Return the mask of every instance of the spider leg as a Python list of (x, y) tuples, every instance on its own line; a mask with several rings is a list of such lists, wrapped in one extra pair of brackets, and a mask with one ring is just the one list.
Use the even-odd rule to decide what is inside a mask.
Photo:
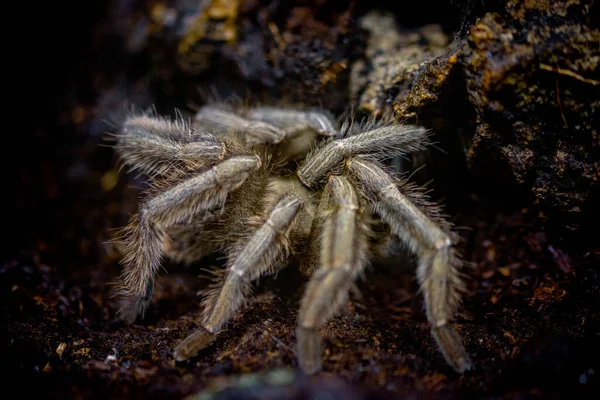
[(342, 139), (328, 141), (323, 145), (318, 147), (309, 154), (297, 173), (298, 177), (306, 186), (311, 187), (320, 182), (330, 173), (341, 174), (344, 166), (344, 161), (349, 157), (364, 154), (369, 154), (373, 157), (379, 154), (384, 154), (388, 158), (399, 156), (424, 149), (428, 142), (428, 134), (426, 129), (417, 126), (394, 124), (385, 124), (363, 132), (351, 135)]
[(278, 261), (288, 247), (288, 236), (295, 220), (303, 205), (302, 199), (294, 193), (288, 193), (279, 198), (262, 225), (258, 227), (248, 239), (242, 243), (236, 243), (230, 252), (225, 281), (222, 286), (208, 293), (207, 297), (203, 303), (204, 309), (202, 321), (203, 328), (184, 339), (174, 350), (174, 358), (179, 361), (189, 359), (211, 342), (213, 337), (230, 318), (242, 305), (246, 296), (251, 292), (251, 282), (265, 274), (275, 272), (279, 267)]
[(123, 125), (121, 134), (117, 135), (116, 150), (126, 165), (132, 170), (138, 170), (151, 176), (165, 173), (175, 164), (185, 164), (191, 168), (199, 168), (212, 165), (224, 158), (226, 154), (226, 148), (216, 137), (208, 133), (202, 133), (192, 128), (186, 123), (182, 121), (173, 122), (160, 118), (152, 118), (144, 116), (135, 116), (127, 119)]
[(280, 142), (284, 139), (286, 135), (285, 131), (278, 127), (267, 122), (247, 119), (233, 112), (217, 106), (203, 106), (197, 113), (194, 118), (196, 124), (211, 128), (218, 132), (231, 133), (239, 132), (244, 133), (244, 137), (246, 144), (250, 147), (261, 144), (275, 144)]
[(302, 257), (300, 264), (300, 271), (307, 277), (312, 276), (314, 271), (319, 267), (321, 259), (321, 238), (323, 231), (323, 227), (328, 215), (330, 209), (331, 193), (331, 189), (332, 185), (327, 185), (321, 196), (316, 213), (312, 221), (310, 232), (308, 236), (308, 247), (304, 257)]
[(260, 159), (255, 156), (236, 156), (228, 159), (208, 170), (184, 181), (146, 201), (141, 205), (138, 213), (132, 217), (123, 237), (124, 246), (127, 252), (123, 260), (124, 270), (121, 277), (123, 282), (121, 291), (125, 298), (125, 304), (121, 312), (124, 319), (133, 322), (139, 314), (143, 314), (151, 299), (155, 277), (158, 271), (164, 251), (164, 244), (167, 239), (166, 231), (175, 225), (184, 222), (190, 222), (195, 215), (224, 203), (229, 192), (237, 188), (254, 172), (262, 165)]
[(347, 161), (348, 170), (371, 203), (374, 210), (391, 228), (394, 234), (412, 250), (419, 257), (417, 274), (420, 286), (424, 296), (427, 316), (434, 337), (447, 362), (461, 373), (470, 368), (471, 362), (458, 334), (449, 323), (458, 305), (463, 284), (460, 278), (459, 267), (461, 263), (455, 251), (453, 240), (450, 233), (442, 228), (443, 224), (435, 209), (429, 213), (422, 207), (415, 206), (415, 195), (412, 199), (398, 189), (398, 183), (380, 167), (376, 163), (357, 157)]
[(256, 107), (247, 111), (246, 115), (249, 119), (266, 122), (283, 128), (289, 132), (294, 132), (311, 129), (323, 136), (336, 136), (338, 132), (335, 121), (331, 115), (327, 113), (313, 110), (300, 110), (270, 107)]
[(301, 303), (297, 333), (298, 359), (303, 372), (310, 374), (320, 370), (322, 359), (322, 341), (316, 330), (335, 314), (347, 299), (350, 290), (357, 275), (362, 272), (366, 263), (367, 247), (367, 232), (357, 194), (347, 178), (339, 176), (331, 176), (325, 190), (331, 193), (322, 202), (328, 201), (327, 214), (321, 215), (323, 225), (321, 237), (320, 266), (312, 276), (309, 282)]

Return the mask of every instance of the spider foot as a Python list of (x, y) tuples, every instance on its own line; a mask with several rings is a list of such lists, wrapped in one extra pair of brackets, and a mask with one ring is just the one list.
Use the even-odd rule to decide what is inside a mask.
[(469, 356), (466, 351), (458, 334), (452, 326), (448, 325), (444, 325), (439, 327), (432, 327), (431, 332), (437, 343), (439, 348), (447, 361), (455, 370), (461, 374), (468, 370), (473, 366)]
[(144, 318), (144, 315), (151, 301), (154, 288), (154, 282), (150, 281), (146, 285), (143, 297), (132, 294), (125, 288), (120, 288), (118, 292), (117, 292), (120, 297), (119, 303), (120, 307), (119, 311), (117, 312), (118, 318), (127, 323), (130, 324), (134, 323), (139, 317)]
[(322, 340), (318, 333), (313, 329), (298, 327), (297, 330), (297, 354), (299, 366), (305, 374), (310, 375), (322, 370)]
[(173, 356), (176, 361), (184, 361), (194, 357), (198, 354), (198, 352), (211, 344), (215, 337), (215, 335), (209, 332), (205, 328), (201, 328), (196, 331), (187, 337), (174, 349)]

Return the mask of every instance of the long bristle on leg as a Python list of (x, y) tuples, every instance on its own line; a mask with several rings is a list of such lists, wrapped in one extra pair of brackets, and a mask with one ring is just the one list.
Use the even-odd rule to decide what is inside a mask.
[(237, 188), (254, 172), (262, 165), (260, 159), (255, 156), (238, 156), (233, 157), (198, 175), (188, 179), (157, 195), (146, 200), (141, 206), (138, 214), (132, 217), (123, 237), (124, 246), (126, 253), (122, 262), (124, 266), (120, 291), (124, 299), (124, 305), (120, 312), (122, 317), (132, 323), (139, 315), (143, 313), (151, 299), (154, 280), (160, 266), (166, 238), (165, 232), (170, 227), (182, 222), (189, 222), (198, 213), (211, 209), (224, 203), (229, 192)]
[(393, 178), (375, 162), (359, 157), (347, 161), (347, 167), (356, 184), (370, 201), (373, 209), (391, 228), (394, 234), (412, 250), (419, 258), (417, 275), (420, 286), (424, 296), (427, 316), (432, 328), (432, 333), (447, 362), (456, 370), (461, 373), (470, 368), (471, 362), (458, 335), (449, 323), (458, 306), (463, 285), (459, 271), (461, 263), (456, 252), (451, 234), (446, 230), (437, 210), (428, 212), (426, 208), (418, 207), (415, 202), (400, 191), (398, 187), (401, 183)]
[(263, 275), (275, 272), (279, 265), (278, 261), (288, 250), (288, 236), (296, 218), (303, 205), (302, 199), (295, 194), (289, 193), (282, 196), (271, 210), (264, 223), (255, 230), (247, 241), (235, 245), (229, 254), (225, 281), (222, 285), (210, 291), (203, 302), (202, 328), (184, 340), (174, 351), (174, 358), (179, 361), (185, 360), (194, 356), (212, 340), (212, 338), (240, 307), (251, 290), (251, 283)]
[(213, 135), (193, 129), (189, 124), (183, 121), (171, 121), (161, 118), (151, 118), (143, 115), (126, 118), (120, 134), (114, 135), (118, 140), (114, 147), (126, 166), (132, 171), (138, 171), (152, 176), (164, 174), (172, 168), (185, 168), (189, 170), (211, 166), (224, 159), (227, 153), (226, 147)]
[[(329, 193), (322, 201), (328, 201), (323, 221), (322, 233), (319, 238), (321, 242), (320, 265), (309, 281), (301, 303), (297, 333), (297, 344), (299, 364), (305, 373), (312, 374), (321, 369), (322, 361), (322, 341), (316, 330), (335, 314), (348, 298), (349, 292), (357, 275), (362, 272), (366, 263), (368, 232), (356, 192), (347, 178), (338, 176), (331, 176), (326, 188)], [(320, 212), (324, 211), (320, 206)]]

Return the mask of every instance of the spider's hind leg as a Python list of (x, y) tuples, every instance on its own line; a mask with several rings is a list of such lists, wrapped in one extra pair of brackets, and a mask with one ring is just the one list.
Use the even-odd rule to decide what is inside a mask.
[(460, 277), (459, 268), (461, 264), (454, 247), (454, 241), (447, 222), (441, 216), (437, 207), (426, 200), (424, 196), (404, 183), (394, 179), (376, 163), (357, 156), (347, 161), (347, 167), (352, 177), (370, 200), (374, 211), (391, 227), (392, 231), (419, 258), (417, 274), (420, 286), (424, 296), (427, 316), (434, 337), (447, 362), (456, 370), (461, 373), (470, 368), (471, 362), (458, 334), (450, 324), (451, 320), (460, 300), (460, 293), (464, 286)]
[(266, 273), (273, 273), (280, 266), (281, 256), (288, 251), (288, 237), (296, 219), (303, 206), (303, 200), (297, 195), (293, 193), (287, 193), (280, 197), (265, 219), (259, 227), (253, 230), (249, 238), (235, 244), (229, 253), (225, 282), (222, 285), (209, 292), (203, 303), (204, 310), (202, 321), (203, 328), (195, 332), (182, 341), (174, 350), (174, 358), (180, 362), (196, 355), (198, 351), (208, 345), (219, 330), (242, 305), (246, 297), (251, 292), (251, 283)]

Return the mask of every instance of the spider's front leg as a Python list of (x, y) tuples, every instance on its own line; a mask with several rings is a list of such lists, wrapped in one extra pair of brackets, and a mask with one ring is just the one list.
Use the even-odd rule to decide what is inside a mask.
[(297, 175), (304, 185), (311, 187), (325, 180), (328, 174), (341, 174), (344, 169), (344, 163), (349, 157), (359, 155), (369, 155), (380, 159), (382, 154), (387, 158), (404, 155), (416, 151), (423, 150), (428, 143), (428, 133), (426, 129), (416, 126), (392, 124), (378, 124), (362, 133), (360, 125), (357, 132), (349, 127), (349, 136), (338, 140), (331, 140), (316, 148), (307, 156), (305, 162), (297, 171)]
[(311, 277), (316, 269), (320, 266), (321, 258), (321, 239), (325, 222), (330, 212), (331, 189), (333, 185), (326, 185), (319, 200), (318, 207), (312, 221), (308, 237), (307, 248), (300, 262), (300, 272), (306, 277)]
[[(439, 215), (439, 210), (425, 200), (423, 195), (407, 190), (403, 193), (402, 183), (395, 180), (382, 168), (372, 161), (357, 157), (347, 161), (347, 167), (351, 175), (371, 203), (373, 208), (390, 227), (395, 235), (403, 242), (419, 257), (418, 268), (418, 280), (424, 296), (427, 316), (434, 337), (447, 362), (456, 370), (461, 373), (470, 368), (471, 362), (458, 334), (450, 324), (451, 320), (460, 300), (460, 291), (464, 288), (459, 273), (460, 261), (456, 254), (448, 226)], [(420, 208), (415, 203), (421, 203)]]
[(177, 224), (191, 221), (193, 217), (204, 211), (212, 209), (224, 203), (229, 192), (237, 188), (254, 172), (260, 168), (261, 162), (257, 156), (245, 155), (230, 158), (202, 173), (186, 180), (147, 200), (141, 205), (138, 213), (132, 217), (124, 233), (123, 242), (126, 253), (123, 260), (124, 270), (121, 277), (123, 282), (120, 289), (121, 293), (124, 297), (124, 305), (119, 314), (126, 320), (132, 322), (145, 311), (151, 299), (155, 277), (159, 269), (164, 251), (164, 245), (167, 238), (166, 231)]
[(174, 358), (178, 361), (186, 360), (196, 355), (198, 351), (207, 346), (221, 328), (242, 305), (251, 288), (251, 283), (262, 275), (275, 272), (282, 255), (288, 248), (288, 237), (294, 223), (303, 205), (303, 201), (297, 194), (289, 193), (280, 197), (263, 222), (247, 239), (235, 244), (228, 254), (228, 262), (225, 281), (222, 286), (208, 293), (203, 305), (204, 310), (202, 320), (203, 328), (193, 333), (181, 342), (174, 350)]
[[(320, 240), (320, 266), (313, 274), (309, 282), (301, 303), (297, 333), (297, 344), (299, 364), (304, 372), (310, 374), (321, 370), (322, 358), (321, 339), (316, 330), (335, 314), (348, 298), (348, 293), (357, 275), (362, 272), (366, 262), (367, 246), (367, 229), (357, 195), (348, 179), (340, 176), (331, 176), (319, 208), (320, 215), (316, 217), (322, 220), (322, 235), (312, 240)], [(311, 242), (311, 248), (316, 248)]]

